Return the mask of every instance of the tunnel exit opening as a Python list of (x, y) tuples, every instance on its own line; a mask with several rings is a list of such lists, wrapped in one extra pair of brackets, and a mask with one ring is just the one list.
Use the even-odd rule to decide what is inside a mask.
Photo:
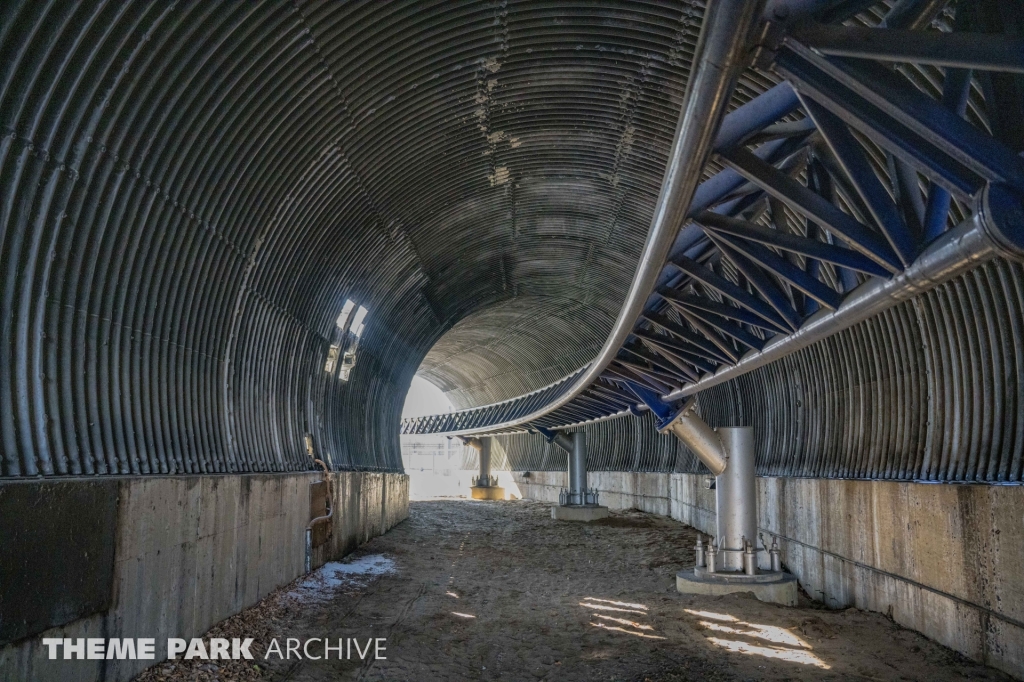
[[(410, 481), (410, 500), (423, 500), (443, 498), (471, 499), (473, 487), (479, 477), (479, 452), (461, 439), (429, 434), (400, 436), (403, 465)], [(436, 385), (417, 375), (412, 381), (403, 409), (403, 419), (454, 411), (454, 405)], [(523, 496), (512, 476), (505, 451), (499, 443), (493, 442), (490, 452), (489, 474), (494, 480), (494, 487), (504, 489), (503, 499), (518, 499)]]

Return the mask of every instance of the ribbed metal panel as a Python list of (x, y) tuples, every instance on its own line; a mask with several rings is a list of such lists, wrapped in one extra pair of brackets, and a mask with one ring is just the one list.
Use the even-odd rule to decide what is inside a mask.
[[(432, 219), (427, 226), (438, 238), (421, 244), (421, 255), (435, 255), (438, 265), (429, 274), (437, 283), (440, 300), (486, 299), (490, 306), (445, 304), (442, 315), (459, 323), (428, 352), (420, 374), (442, 388), (458, 408), (502, 401), (550, 384), (588, 363), (605, 338), (631, 280), (657, 198), (700, 27), (704, 2), (681, 2), (504, 2), (492, 4), (494, 31), (500, 32), (500, 48), (473, 69), (472, 89), (460, 95), (475, 103), (470, 122), (478, 131), (472, 164), (446, 170), (465, 184), (476, 176), (492, 178), (496, 188), (485, 201), (456, 195), (450, 212)], [(489, 248), (472, 253), (463, 247), (486, 240)], [(426, 193), (442, 188), (443, 176)]]
[[(759, 474), (766, 475), (948, 481), (1021, 482), (1024, 443), (1024, 263), (996, 259), (921, 296), (771, 364), (698, 394), (702, 416), (714, 426), (754, 425)], [(650, 414), (640, 418), (616, 419), (587, 427), (592, 470), (707, 471), (673, 437), (656, 435)], [(552, 466), (545, 456), (550, 447), (538, 435), (501, 436), (514, 469), (562, 469), (561, 459)]]
[[(436, 347), (434, 370), (467, 405), (534, 390), (583, 365), (603, 338), (627, 287), (648, 227), (700, 27), (703, 2), (361, 2), (9, 2), (0, 4), (0, 417), (2, 476), (293, 470), (309, 466), (302, 435), (312, 432), (318, 453), (337, 467), (399, 469), (399, 412), (412, 375), (437, 338), (464, 318), (451, 343)], [(342, 383), (322, 372), (336, 318), (347, 297), (371, 310), (351, 381)], [(450, 353), (485, 336), (489, 341), (460, 359)]]

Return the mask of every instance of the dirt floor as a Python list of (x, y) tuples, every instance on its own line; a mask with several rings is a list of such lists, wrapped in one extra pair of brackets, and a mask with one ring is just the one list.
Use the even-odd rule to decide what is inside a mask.
[[(674, 574), (693, 560), (694, 529), (664, 518), (629, 510), (592, 524), (553, 521), (547, 505), (528, 501), (488, 502), (444, 500), (411, 503), (409, 519), (337, 564), (278, 591), (253, 608), (218, 625), (206, 637), (255, 636), (254, 661), (182, 661), (161, 663), (139, 677), (143, 680), (587, 680), (661, 681), (706, 680), (1010, 680), (1008, 676), (971, 662), (878, 614), (854, 610), (828, 611), (803, 598), (800, 608), (788, 608), (762, 603), (748, 596), (688, 597), (675, 592)], [(310, 638), (357, 638), (365, 652), (367, 638), (386, 637), (386, 660), (322, 660), (262, 660), (268, 643), (277, 637), (283, 653), (289, 637), (304, 641)]]

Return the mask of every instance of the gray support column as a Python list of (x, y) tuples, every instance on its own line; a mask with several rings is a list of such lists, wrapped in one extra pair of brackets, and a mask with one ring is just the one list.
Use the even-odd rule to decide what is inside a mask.
[(719, 549), (719, 570), (730, 571), (743, 571), (743, 559), (744, 539), (754, 544), (757, 536), (755, 462), (753, 427), (721, 427), (717, 432), (728, 455), (728, 465), (723, 472), (716, 477), (717, 537)]
[(490, 487), (491, 458), (492, 437), (479, 438), (479, 477), (476, 485), (483, 487)]
[(560, 504), (567, 505), (574, 504), (576, 499), (574, 495), (576, 491), (575, 483), (576, 479), (576, 466), (574, 449), (574, 444), (572, 438), (560, 433), (567, 442), (568, 448), (558, 441), (554, 441), (567, 452), (567, 469), (566, 488), (560, 496)]
[[(677, 413), (662, 414), (658, 427), (660, 432), (675, 434), (715, 474), (717, 538), (709, 546), (703, 567), (699, 557), (694, 568), (681, 571), (676, 576), (677, 591), (688, 594), (727, 594), (733, 592), (752, 592), (759, 600), (795, 606), (797, 602), (797, 586), (795, 577), (774, 568), (768, 572), (757, 569), (757, 507), (753, 427), (722, 427), (714, 430), (695, 414), (695, 396)], [(652, 410), (664, 404), (654, 402)]]
[(672, 433), (689, 447), (716, 477), (716, 491), (718, 571), (743, 571), (744, 538), (755, 545), (757, 536), (755, 461), (753, 427), (724, 427), (714, 430), (695, 413), (696, 397), (692, 397), (680, 411), (661, 425), (660, 431)]
[(568, 468), (568, 477), (567, 488), (563, 488), (559, 494), (559, 504), (552, 508), (552, 517), (559, 520), (576, 521), (594, 521), (608, 516), (608, 508), (599, 505), (596, 491), (590, 491), (587, 486), (587, 453), (585, 431), (578, 431), (569, 436), (563, 433), (542, 430), (541, 432), (549, 442), (554, 443), (567, 452)]
[(493, 437), (467, 438), (459, 436), (465, 443), (479, 451), (479, 474), (474, 481), (471, 487), (471, 498), (479, 500), (504, 500), (505, 489), (498, 485), (496, 479), (491, 478), (491, 450), (493, 443)]
[(586, 442), (586, 434), (581, 430), (572, 434), (572, 451), (569, 456), (569, 466), (570, 490), (572, 497), (572, 503), (579, 504), (586, 504), (585, 496), (587, 487)]

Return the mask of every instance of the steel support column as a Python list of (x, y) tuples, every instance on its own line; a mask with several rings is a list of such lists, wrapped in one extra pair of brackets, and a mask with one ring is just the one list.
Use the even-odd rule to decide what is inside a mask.
[(548, 430), (538, 426), (537, 430), (550, 443), (557, 445), (567, 453), (567, 477), (568, 487), (560, 492), (560, 505), (564, 506), (583, 505), (598, 505), (598, 492), (587, 488), (587, 460), (586, 435), (582, 430), (574, 432), (571, 437), (563, 432)]
[(481, 446), (479, 449), (479, 476), (477, 480), (477, 485), (483, 487), (489, 487), (491, 484), (491, 452), (492, 438), (486, 437), (479, 440)]
[(719, 571), (743, 571), (744, 541), (755, 544), (757, 535), (754, 440), (752, 427), (722, 427), (716, 431), (728, 456), (728, 465), (716, 478), (716, 497)]
[(659, 418), (657, 427), (660, 432), (673, 434), (689, 448), (708, 468), (716, 478), (717, 550), (718, 562), (715, 571), (740, 572), (744, 570), (744, 553), (748, 545), (756, 547), (757, 532), (754, 440), (752, 427), (722, 427), (715, 430), (695, 413), (696, 398), (692, 398), (681, 410), (675, 411), (657, 396), (639, 387), (633, 387), (634, 391)]
[(572, 434), (572, 451), (569, 457), (569, 473), (570, 503), (585, 504), (587, 491), (586, 436), (585, 432), (581, 430)]
[(573, 440), (562, 431), (552, 431), (538, 426), (537, 430), (548, 442), (555, 444), (571, 456), (573, 449)]
[(491, 451), (493, 438), (488, 436), (477, 438), (476, 437), (470, 438), (460, 437), (463, 442), (478, 451), (479, 469), (479, 476), (473, 480), (473, 487), (488, 487), (497, 486), (497, 481), (491, 477)]

